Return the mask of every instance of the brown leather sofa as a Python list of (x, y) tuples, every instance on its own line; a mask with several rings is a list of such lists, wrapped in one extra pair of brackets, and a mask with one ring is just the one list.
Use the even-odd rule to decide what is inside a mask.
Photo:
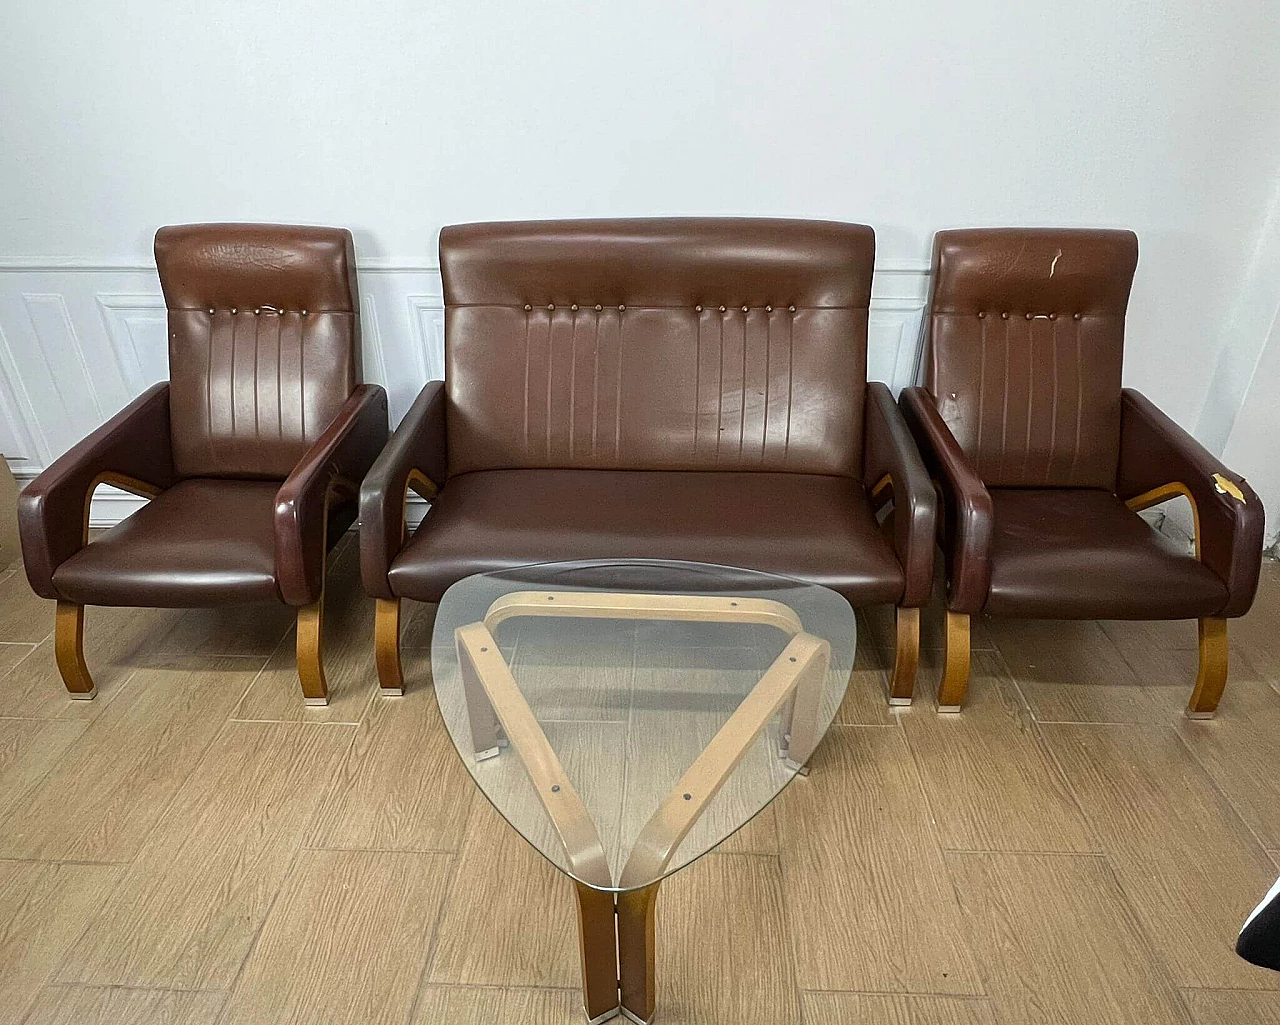
[[(886, 385), (866, 382), (867, 321), (875, 240), (869, 227), (831, 222), (756, 219), (656, 219), (472, 224), (444, 228), (439, 242), (446, 311), (446, 376), (423, 390), (361, 487), (362, 581), (377, 601), (377, 666), (385, 692), (402, 692), (398, 641), (401, 598), (435, 602), (452, 583), (469, 574), (536, 562), (590, 558), (655, 558), (721, 563), (775, 572), (831, 586), (857, 605), (889, 602), (898, 606), (898, 646), (892, 693), (895, 701), (909, 701), (918, 654), (919, 606), (930, 596), (936, 495)], [(404, 514), (408, 487), (432, 499), (432, 508), (420, 527), (406, 540)], [(895, 505), (885, 528), (877, 524), (877, 506)]]
[[(1261, 560), (1263, 509), (1253, 491), (1138, 391), (1121, 387), (1124, 320), (1137, 259), (1137, 239), (1132, 232), (1095, 230), (979, 229), (939, 232), (934, 247), (932, 304), (927, 327), (924, 387), (904, 390), (901, 406), (943, 496), (943, 545), (947, 563), (947, 656), (938, 702), (941, 710), (957, 710), (967, 689), (971, 615), (1053, 619), (1198, 619), (1201, 664), (1187, 714), (1211, 717), (1225, 684), (1227, 661), (1226, 619), (1246, 613), (1256, 592)], [(1195, 509), (1196, 556), (1189, 556), (1144, 522), (1137, 512), (1181, 494)]]
[[(155, 385), (41, 473), (19, 497), (20, 531), (26, 571), (35, 593), (57, 601), (55, 647), (58, 666), (72, 698), (92, 698), (96, 692), (82, 652), (84, 605), (182, 607), (275, 600), (298, 608), (298, 672), (308, 704), (328, 701), (320, 650), (326, 553), (356, 518), (358, 485), (388, 437), (386, 394), (379, 386), (361, 384), (359, 319), (352, 236), (343, 229), (241, 224), (166, 226), (156, 234), (155, 255), (168, 310), (170, 381)], [(101, 482), (151, 498), (148, 504), (89, 544), (88, 503)]]

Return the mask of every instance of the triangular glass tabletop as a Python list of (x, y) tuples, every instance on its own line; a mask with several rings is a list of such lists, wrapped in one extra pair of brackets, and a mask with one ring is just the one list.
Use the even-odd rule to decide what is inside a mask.
[(564, 873), (599, 890), (630, 890), (650, 885), (715, 847), (763, 810), (800, 770), (835, 717), (852, 670), (856, 640), (855, 617), (845, 598), (824, 587), (742, 569), (684, 562), (604, 561), (544, 564), (466, 578), (448, 589), (437, 610), (432, 645), (432, 669), (437, 699), (449, 734), (476, 784), (511, 826)]

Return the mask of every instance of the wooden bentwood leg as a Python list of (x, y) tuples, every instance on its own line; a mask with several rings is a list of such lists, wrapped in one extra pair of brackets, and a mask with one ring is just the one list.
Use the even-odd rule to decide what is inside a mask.
[(622, 1013), (633, 1022), (648, 1023), (653, 1017), (656, 1003), (655, 938), (655, 910), (659, 884), (655, 883), (642, 889), (619, 893), (617, 899), (617, 935)]
[(898, 608), (896, 615), (896, 647), (889, 702), (891, 706), (905, 706), (911, 703), (919, 657), (920, 629), (920, 608)]
[(323, 597), (315, 603), (299, 608), (297, 615), (297, 643), (296, 647), (297, 669), (304, 696), (304, 702), (308, 705), (328, 705), (328, 693), (322, 661), (323, 609)]
[(55, 659), (70, 698), (85, 700), (93, 699), (96, 695), (96, 687), (87, 667), (83, 652), (84, 605), (59, 600), (57, 604), (55, 623)]
[(1207, 719), (1213, 717), (1224, 689), (1228, 670), (1228, 640), (1226, 619), (1204, 618), (1198, 621), (1199, 647), (1199, 668), (1194, 690), (1185, 714), (1194, 719)]
[(946, 615), (946, 635), (945, 668), (937, 699), (939, 712), (958, 712), (967, 692), (970, 669), (970, 617), (966, 614), (955, 613), (948, 611)]
[(405, 692), (400, 652), (400, 621), (401, 603), (399, 599), (387, 599), (377, 598), (376, 602), (375, 623), (375, 660), (380, 686), (380, 693), (385, 696), (400, 696)]
[(612, 892), (598, 890), (575, 880), (575, 886), (579, 916), (579, 932), (584, 1008), (587, 1019), (591, 1022), (600, 1022), (616, 1015), (619, 1006), (614, 897)]

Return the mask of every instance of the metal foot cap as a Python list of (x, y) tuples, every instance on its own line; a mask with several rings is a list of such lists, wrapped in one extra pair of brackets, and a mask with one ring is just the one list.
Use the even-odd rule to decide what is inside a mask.
[(889, 697), (889, 705), (892, 707), (901, 707), (910, 706), (912, 703), (912, 697)]
[(957, 704), (958, 705), (939, 705), (936, 711), (940, 714), (958, 714), (961, 710), (961, 706)]
[(318, 697), (304, 696), (304, 703), (308, 706), (327, 706), (328, 702), (328, 696)]
[(1185, 714), (1188, 719), (1195, 720), (1210, 720), (1216, 717), (1216, 712), (1199, 712), (1187, 711)]
[(396, 688), (390, 687), (379, 687), (379, 693), (385, 697), (398, 697), (403, 696), (405, 692), (403, 687)]
[(97, 695), (96, 685), (87, 692), (68, 692), (68, 696), (74, 700), (93, 700)]

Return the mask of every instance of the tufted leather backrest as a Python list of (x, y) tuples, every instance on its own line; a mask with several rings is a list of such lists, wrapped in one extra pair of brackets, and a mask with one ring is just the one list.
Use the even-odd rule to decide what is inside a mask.
[(986, 484), (994, 486), (1114, 487), (1118, 466), (1124, 321), (1137, 258), (1137, 237), (1130, 231), (1070, 229), (972, 229), (939, 232), (935, 237), (932, 298), (926, 343), (926, 386), (936, 399), (940, 413)]
[(867, 226), (829, 222), (767, 219), (672, 218), (495, 223), (446, 226), (439, 241), (446, 310), (447, 426), (450, 472), (517, 467), (764, 470), (856, 475), (861, 463), (867, 320), (875, 237)]
[(285, 478), (360, 382), (360, 335), (353, 242), (346, 229), (257, 224), (200, 224), (162, 227), (155, 236), (155, 256), (168, 311), (171, 427), (175, 471), (182, 477)]

